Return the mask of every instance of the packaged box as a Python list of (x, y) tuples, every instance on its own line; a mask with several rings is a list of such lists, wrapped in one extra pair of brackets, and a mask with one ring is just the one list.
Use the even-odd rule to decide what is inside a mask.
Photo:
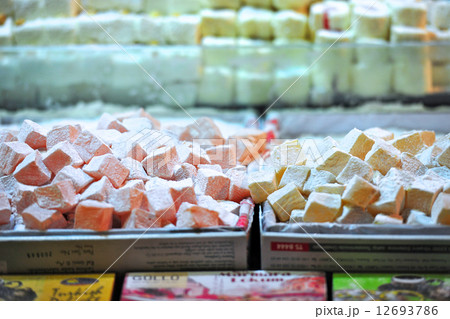
[(287, 270), (316, 270), (333, 272), (345, 270), (351, 272), (384, 272), (388, 271), (411, 272), (450, 272), (450, 227), (441, 225), (436, 225), (420, 227), (408, 225), (346, 225), (327, 223), (301, 223), (295, 224), (277, 223), (274, 213), (268, 204), (260, 212), (261, 252), (261, 265), (264, 270), (280, 269)]
[(0, 301), (96, 301), (111, 301), (115, 279), (115, 274), (106, 274), (102, 275), (98, 274), (83, 275), (79, 275), (75, 275), (23, 276), (6, 276), (0, 275)]
[(247, 270), (248, 228), (244, 229), (237, 227), (219, 227), (213, 229), (185, 230), (152, 229), (147, 231), (137, 230), (113, 230), (106, 232), (99, 232), (84, 230), (50, 230), (45, 232), (33, 231), (6, 231), (0, 232), (0, 273), (26, 273), (30, 274), (49, 273), (83, 273), (102, 272), (109, 267), (112, 272), (123, 273), (133, 271), (173, 271), (196, 270)]
[(192, 273), (130, 273), (126, 276), (121, 297), (121, 301), (178, 300), (230, 300), (234, 301), (267, 300), (325, 301), (327, 291), (325, 273), (302, 272), (256, 271), (254, 272), (214, 272)]
[(369, 301), (373, 299), (377, 301), (450, 301), (450, 276), (434, 274), (430, 275), (414, 274), (352, 274), (352, 278), (345, 274), (333, 274), (333, 300), (338, 301)]

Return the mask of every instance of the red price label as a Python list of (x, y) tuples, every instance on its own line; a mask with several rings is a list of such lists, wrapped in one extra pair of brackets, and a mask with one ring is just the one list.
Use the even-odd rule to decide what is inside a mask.
[(309, 251), (309, 244), (305, 243), (299, 243), (279, 242), (272, 242), (271, 245), (271, 250), (274, 251), (283, 251), (296, 252)]

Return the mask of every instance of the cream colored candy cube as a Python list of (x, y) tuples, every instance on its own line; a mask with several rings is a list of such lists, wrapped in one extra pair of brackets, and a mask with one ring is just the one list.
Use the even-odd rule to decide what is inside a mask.
[(312, 169), (310, 175), (310, 176), (304, 185), (303, 189), (302, 194), (308, 195), (315, 191), (316, 187), (325, 184), (332, 183), (336, 182), (336, 177), (331, 173), (327, 171), (319, 171), (315, 169)]
[(445, 181), (438, 177), (427, 175), (418, 177), (415, 181), (411, 186), (406, 192), (406, 201), (405, 208), (410, 209), (414, 209), (419, 210), (429, 215), (430, 215), (433, 204), (436, 198), (443, 188)]
[(324, 138), (324, 139), (317, 143), (317, 148), (320, 154), (323, 155), (333, 148), (335, 148), (339, 147), (339, 146), (338, 142), (331, 137), (329, 136), (328, 136)]
[(274, 7), (279, 10), (288, 10), (303, 11), (307, 11), (308, 6), (314, 1), (310, 0), (272, 0), (273, 4)]
[(429, 168), (433, 168), (434, 167), (439, 166), (439, 164), (436, 158), (443, 150), (437, 145), (432, 145), (418, 154), (416, 156), (417, 159), (424, 165)]
[[(275, 81), (274, 82), (274, 98), (280, 98), (279, 102), (286, 103), (292, 105), (296, 105), (307, 104), (309, 96), (310, 88), (310, 74), (306, 67), (289, 67), (287, 68), (277, 69), (274, 74)], [(285, 58), (284, 54), (282, 58)]]
[(422, 134), (419, 132), (414, 132), (409, 134), (401, 136), (393, 141), (392, 144), (393, 146), (402, 152), (407, 152), (412, 154), (415, 155), (422, 151), (425, 147), (422, 137)]
[(303, 153), (301, 143), (297, 140), (292, 140), (284, 142), (280, 145), (276, 146), (271, 153), (271, 159), (275, 167), (280, 167), (292, 165), (304, 165), (306, 162), (306, 157)]
[(444, 166), (439, 166), (441, 167), (436, 167), (429, 169), (426, 173), (426, 175), (431, 175), (435, 174), (445, 179), (450, 180), (450, 169)]
[[(374, 62), (370, 64), (363, 64), (361, 63), (355, 64), (351, 70), (352, 84), (352, 93), (358, 97), (367, 98), (372, 98), (384, 96), (390, 96), (392, 88), (391, 81), (393, 73), (393, 66), (388, 62), (380, 64), (379, 62)], [(368, 49), (372, 49), (369, 45)]]
[(355, 128), (349, 132), (344, 138), (340, 144), (340, 149), (352, 155), (357, 157), (362, 160), (364, 160), (366, 155), (372, 148), (375, 143), (374, 139), (370, 137), (360, 130)]
[(450, 182), (448, 182), (448, 183), (444, 185), (443, 189), (443, 193), (450, 194)]
[(304, 209), (300, 210), (296, 209), (291, 212), (291, 214), (289, 222), (291, 224), (303, 223), (304, 221), (305, 210)]
[(374, 224), (383, 225), (399, 225), (403, 224), (403, 219), (399, 216), (388, 216), (383, 214), (379, 214), (375, 217)]
[(263, 39), (270, 40), (273, 36), (272, 20), (274, 15), (272, 11), (264, 9), (254, 8), (248, 7), (244, 7), (239, 11), (238, 16), (238, 32), (241, 37), (250, 38)]
[(317, 166), (316, 169), (320, 171), (320, 170), (324, 170), (329, 172), (336, 176), (340, 174), (347, 164), (351, 157), (349, 154), (337, 148), (332, 148), (323, 155), (323, 163)]
[(445, 225), (450, 225), (450, 194), (442, 193), (437, 197), (437, 198), (434, 204), (433, 205), (431, 213), (431, 217), (434, 222), (437, 223)]
[(244, 5), (256, 7), (265, 8), (271, 9), (272, 5), (272, 0), (242, 0), (242, 4)]
[(294, 183), (299, 190), (300, 191), (302, 191), (305, 183), (307, 180), (310, 174), (311, 169), (309, 167), (303, 166), (301, 166), (291, 165), (287, 167), (279, 184), (280, 188), (285, 186), (290, 183)]
[(267, 199), (270, 204), (274, 210), (277, 217), (280, 221), (285, 222), (289, 220), (291, 212), (296, 209), (301, 209), (305, 208), (306, 202), (294, 183), (291, 183), (269, 195)]
[(344, 203), (365, 208), (374, 201), (379, 193), (379, 191), (377, 187), (368, 182), (362, 178), (358, 176), (354, 176), (350, 181), (346, 188), (345, 192), (343, 194), (342, 198)]
[(277, 190), (277, 186), (275, 176), (275, 172), (270, 170), (268, 171), (264, 171), (251, 173), (248, 178), (248, 184), (252, 198), (256, 204), (261, 203), (265, 201), (269, 195)]
[(328, 222), (333, 222), (339, 215), (341, 211), (341, 196), (333, 194), (319, 193), (314, 192), (309, 196), (307, 204), (305, 209), (304, 222), (315, 222), (319, 223)]
[(225, 106), (232, 105), (234, 100), (235, 78), (234, 70), (227, 67), (205, 67), (203, 70), (202, 78), (199, 84), (197, 102), (201, 104), (217, 106)]
[(450, 15), (450, 3), (447, 1), (433, 1), (431, 4), (431, 8), (429, 8), (430, 17), (431, 23), (435, 28), (446, 30), (450, 29), (450, 21), (449, 17)]
[(429, 147), (430, 146), (431, 146), (435, 143), (436, 139), (435, 132), (433, 131), (420, 131), (420, 134), (422, 138), (424, 144)]
[(303, 39), (306, 37), (307, 23), (307, 19), (306, 15), (293, 11), (287, 10), (285, 11), (280, 11), (276, 12), (272, 21), (273, 31), (274, 29), (274, 35), (276, 38), (291, 39)]
[(378, 140), (366, 156), (365, 161), (375, 170), (379, 170), (382, 174), (386, 174), (392, 167), (398, 167), (400, 164), (400, 151), (393, 146), (385, 142)]
[(336, 178), (338, 183), (345, 184), (349, 182), (353, 177), (353, 176), (357, 175), (369, 181), (371, 180), (373, 175), (373, 171), (372, 167), (358, 157), (351, 157), (346, 166)]
[(207, 9), (201, 11), (201, 25), (202, 37), (208, 36), (229, 37), (235, 37), (237, 33), (237, 29), (236, 24), (237, 15), (235, 11), (231, 10), (213, 10)]
[(372, 204), (368, 206), (368, 211), (374, 216), (380, 213), (388, 215), (398, 215), (403, 208), (405, 199), (405, 191), (403, 186), (393, 181), (385, 180), (379, 184), (380, 196), (377, 201)]
[(439, 155), (438, 154), (437, 160), (440, 165), (445, 166), (448, 168), (450, 168), (450, 146), (446, 146), (448, 147)]
[(347, 186), (335, 183), (328, 183), (330, 184), (325, 184), (316, 186), (314, 191), (317, 192), (321, 193), (336, 194), (342, 196)]
[(273, 86), (273, 74), (269, 72), (258, 72), (248, 71), (240, 69), (236, 73), (235, 89), (236, 99), (236, 103), (239, 105), (260, 105), (265, 104), (269, 102), (271, 98), (271, 90)]
[(373, 223), (374, 219), (374, 217), (365, 210), (363, 208), (355, 206), (347, 206), (347, 205), (343, 207), (342, 215), (336, 220), (337, 223), (342, 224), (369, 224)]
[(406, 223), (408, 225), (421, 225), (421, 226), (434, 224), (434, 223), (431, 217), (428, 216), (424, 213), (420, 211), (415, 210), (411, 210)]
[(427, 8), (425, 3), (410, 1), (394, 1), (390, 3), (392, 11), (392, 25), (405, 26), (420, 28), (425, 28), (427, 21)]
[(434, 145), (438, 147), (443, 150), (444, 149), (449, 146), (450, 146), (450, 133), (437, 139)]
[(309, 25), (311, 32), (315, 32), (319, 30), (325, 30), (327, 29), (332, 30), (345, 31), (350, 25), (351, 20), (350, 9), (348, 3), (341, 1), (328, 1), (313, 4), (310, 8)]
[(379, 171), (374, 171), (374, 173), (372, 177), (372, 183), (376, 185), (379, 185), (381, 181), (384, 177)]
[(230, 9), (235, 9), (233, 10), (239, 9), (239, 8), (241, 4), (241, 0), (205, 0), (206, 4), (206, 7), (210, 8), (219, 9), (227, 8)]
[(396, 168), (393, 168), (389, 170), (389, 171), (381, 181), (381, 182), (388, 181), (394, 183), (394, 182), (403, 186), (405, 190), (409, 188), (415, 180), (415, 176), (409, 172), (407, 171)]
[(364, 131), (365, 134), (369, 137), (381, 139), (385, 141), (389, 141), (394, 139), (394, 133), (391, 132), (380, 128), (374, 127), (376, 128), (371, 128)]
[(407, 171), (414, 175), (423, 175), (427, 172), (427, 167), (420, 162), (414, 155), (405, 152), (401, 154), (401, 158), (402, 170)]

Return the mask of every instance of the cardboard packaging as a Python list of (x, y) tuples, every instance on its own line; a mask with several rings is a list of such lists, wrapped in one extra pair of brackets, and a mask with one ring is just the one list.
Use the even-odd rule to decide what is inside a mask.
[(447, 275), (442, 275), (434, 274), (430, 275), (414, 274), (352, 274), (352, 278), (345, 274), (333, 274), (333, 301), (369, 301), (373, 299), (377, 301), (450, 301), (450, 277)]
[(273, 300), (320, 301), (325, 301), (327, 289), (326, 285), (325, 274), (321, 273), (286, 271), (257, 271), (253, 272), (214, 272), (192, 273), (130, 273), (126, 276), (121, 297), (121, 301), (180, 300), (198, 301), (203, 300), (216, 300), (241, 301), (262, 300), (269, 301)]
[(102, 276), (100, 274), (80, 275), (75, 274), (73, 275), (58, 275), (40, 276), (36, 275), (30, 276), (6, 276), (0, 275), (0, 301), (95, 301), (111, 301), (115, 279), (115, 274), (106, 274)]

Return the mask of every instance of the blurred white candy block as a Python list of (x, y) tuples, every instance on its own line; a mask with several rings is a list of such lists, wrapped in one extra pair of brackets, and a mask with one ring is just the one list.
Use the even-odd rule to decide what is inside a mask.
[(8, 81), (0, 81), (0, 96), (3, 95), (4, 90), (12, 90), (15, 88), (16, 82), (19, 76), (18, 59), (11, 57), (5, 56), (0, 59), (0, 72), (4, 78), (8, 79)]
[(182, 15), (176, 17), (172, 16), (167, 18), (164, 28), (168, 43), (176, 45), (192, 45), (200, 43), (201, 31), (200, 27), (201, 23), (201, 20), (199, 16), (195, 15)]
[(262, 40), (257, 40), (245, 38), (239, 38), (237, 41), (237, 47), (238, 45), (236, 61), (235, 66), (241, 70), (245, 70), (255, 72), (271, 72), (273, 69), (273, 57), (274, 53), (271, 44), (271, 42)]
[(390, 20), (390, 9), (383, 3), (371, 1), (358, 2), (354, 5), (352, 11), (352, 28), (356, 38), (374, 38), (388, 40), (389, 36)]
[(274, 7), (279, 10), (289, 10), (287, 9), (298, 11), (303, 11), (301, 12), (307, 11), (307, 7), (314, 1), (311, 0), (272, 0), (273, 4)]
[(168, 0), (142, 0), (143, 10), (144, 13), (150, 14), (150, 13), (154, 16), (163, 15), (167, 15), (169, 10), (168, 4)]
[(45, 25), (45, 20), (37, 19), (38, 20), (33, 20), (25, 23), (19, 26), (14, 27), (13, 30), (14, 40), (17, 45), (44, 45), (46, 41), (45, 42), (44, 34), (43, 30)]
[(77, 32), (78, 42), (81, 44), (99, 43), (97, 44), (112, 44), (117, 42), (122, 45), (125, 44), (131, 44), (137, 41), (135, 37), (138, 29), (138, 20), (137, 16), (114, 13), (102, 13), (90, 16), (86, 15), (77, 16), (77, 24), (78, 28)]
[(425, 42), (429, 40), (429, 35), (426, 29), (412, 27), (404, 26), (392, 26), (391, 31), (391, 42), (395, 43), (408, 42)]
[(433, 64), (432, 74), (433, 76), (433, 87), (437, 86), (442, 87), (450, 87), (450, 65), (449, 63), (443, 64), (438, 63), (440, 64)]
[[(74, 15), (75, 13), (76, 7), (76, 3), (75, 6), (72, 0), (44, 0), (40, 2), (42, 2), (43, 10), (45, 13), (45, 17), (69, 17)], [(79, 2), (81, 5), (81, 0)]]
[(64, 103), (73, 102), (77, 96), (74, 87), (83, 81), (83, 75), (78, 68), (80, 67), (76, 55), (72, 54), (65, 54), (56, 51), (47, 53), (47, 57), (43, 62), (44, 67), (40, 75), (39, 94), (40, 104), (45, 105), (51, 103)]
[(0, 46), (8, 46), (13, 44), (13, 34), (12, 30), (13, 26), (13, 22), (11, 18), (8, 18), (3, 25), (0, 26)]
[(273, 84), (273, 76), (271, 72), (252, 72), (243, 70), (239, 70), (236, 74), (236, 103), (239, 105), (261, 105), (270, 102), (271, 96), (272, 96), (271, 91)]
[(408, 216), (406, 224), (411, 225), (421, 226), (430, 225), (434, 224), (432, 218), (428, 216), (424, 213), (420, 211), (415, 210), (411, 210), (409, 216)]
[(199, 81), (201, 75), (200, 71), (202, 66), (201, 61), (201, 49), (198, 47), (188, 47), (184, 48), (174, 47), (165, 47), (163, 48), (156, 48), (157, 56), (151, 61), (148, 63), (158, 64), (158, 70), (155, 75), (162, 84), (178, 82), (195, 82)]
[(406, 1), (393, 1), (389, 2), (392, 12), (392, 25), (397, 26), (406, 26), (418, 28), (425, 28), (427, 20), (427, 7), (424, 2)]
[(448, 1), (444, 1), (440, 0), (442, 1), (434, 1), (431, 6), (430, 15), (431, 25), (437, 28), (442, 30), (446, 30), (450, 29), (450, 2)]
[(40, 0), (14, 0), (14, 15), (16, 21), (27, 21), (36, 19), (41, 18), (46, 16), (45, 11), (43, 6), (44, 2)]
[(14, 12), (14, 1), (12, 0), (0, 0), (0, 15), (3, 14), (7, 16), (12, 16)]
[[(122, 103), (126, 100), (132, 98), (140, 93), (142, 87), (144, 87), (147, 75), (145, 73), (137, 64), (137, 63), (141, 64), (140, 58), (137, 56), (133, 59), (124, 54), (116, 54), (111, 57), (111, 75), (105, 80), (105, 86), (103, 90), (103, 94), (107, 101), (114, 101), (117, 103)], [(124, 103), (129, 105), (129, 100), (128, 103)]]
[(221, 10), (216, 10), (206, 9), (201, 11), (201, 29), (202, 37), (206, 37), (210, 36), (217, 37), (235, 37), (237, 33), (237, 28), (236, 23), (237, 15), (235, 11), (227, 9)]
[(197, 13), (202, 9), (205, 7), (205, 1), (203, 0), (167, 0), (168, 4), (168, 14), (171, 15), (193, 14)]
[(352, 93), (357, 96), (366, 98), (383, 97), (390, 95), (392, 92), (392, 65), (388, 63), (382, 64), (354, 64), (352, 72)]
[(222, 106), (229, 106), (233, 104), (234, 100), (235, 78), (234, 72), (231, 68), (221, 67), (206, 67), (203, 72), (198, 91), (198, 103), (203, 105)]
[[(312, 68), (312, 82), (313, 88), (320, 92), (327, 91), (331, 94), (336, 93), (340, 94), (349, 92), (351, 85), (351, 67), (353, 56), (353, 50), (352, 48), (340, 45), (340, 43), (350, 42), (351, 36), (350, 34), (340, 32), (324, 30), (319, 30), (316, 35), (316, 41), (319, 45), (315, 49), (315, 55), (312, 59), (313, 63), (315, 62)], [(330, 48), (328, 44), (332, 44), (333, 43), (337, 44)]]
[(302, 40), (277, 39), (273, 41), (274, 48), (273, 55), (273, 61), (276, 67), (283, 68), (290, 67), (294, 67), (309, 66), (311, 62), (311, 43), (307, 41)]
[(247, 6), (248, 6), (271, 9), (273, 0), (240, 0), (242, 1), (242, 5)]
[(208, 8), (219, 9), (232, 9), (236, 10), (240, 8), (241, 4), (241, 0), (205, 0), (207, 9)]
[(394, 92), (396, 93), (413, 96), (420, 96), (431, 92), (432, 88), (432, 66), (430, 61), (419, 61), (415, 64), (411, 65), (411, 64), (405, 61), (404, 63), (400, 62), (396, 62), (394, 65), (394, 80), (393, 84)]
[(379, 39), (374, 39), (365, 38), (356, 40), (355, 45), (355, 56), (357, 63), (365, 64), (370, 65), (378, 65), (384, 63), (390, 63), (390, 49), (389, 44), (387, 41)]
[(76, 29), (77, 25), (76, 23), (76, 19), (72, 18), (52, 18), (44, 20), (44, 27), (43, 31), (44, 35), (44, 44), (53, 45), (68, 45), (76, 43)]
[[(450, 38), (450, 30), (440, 30), (433, 27), (429, 27), (428, 30), (430, 38), (430, 41), (435, 42), (430, 47), (430, 57), (433, 62), (446, 63), (450, 62), (450, 52), (449, 48)], [(449, 18), (450, 21), (450, 15)]]
[(237, 40), (234, 38), (212, 37), (205, 37), (202, 39), (203, 57), (203, 62), (205, 66), (232, 66), (233, 62), (236, 57), (236, 52)]
[[(142, 11), (143, 7), (143, 0), (82, 0), (85, 7), (88, 11), (94, 13), (103, 11), (120, 10), (132, 12), (138, 12)], [(52, 0), (55, 1), (60, 1), (58, 0)]]
[(166, 43), (166, 40), (164, 32), (164, 24), (167, 18), (161, 17), (151, 17), (146, 15), (142, 15), (137, 18), (137, 34), (136, 38), (139, 43), (159, 45), (162, 45)]
[(313, 37), (318, 30), (327, 30), (344, 31), (348, 29), (350, 25), (350, 9), (348, 3), (341, 1), (330, 1), (324, 2), (314, 3), (310, 8), (309, 21), (309, 25), (310, 31)]
[(391, 29), (391, 42), (399, 45), (392, 48), (392, 57), (394, 64), (394, 78), (393, 87), (395, 93), (414, 96), (419, 96), (428, 93), (432, 90), (432, 73), (431, 62), (429, 57), (430, 51), (426, 43), (429, 39), (429, 33), (424, 29), (400, 26), (393, 26)]
[(272, 11), (264, 9), (248, 7), (244, 7), (239, 11), (237, 20), (238, 32), (241, 37), (252, 38), (257, 39), (270, 40), (273, 36), (272, 20), (274, 15)]
[(178, 107), (178, 104), (184, 107), (191, 107), (195, 105), (197, 98), (197, 93), (198, 83), (192, 82), (183, 83), (165, 84), (164, 88), (171, 96), (171, 97), (166, 93), (160, 90), (160, 94), (159, 98), (160, 102), (166, 105)]
[(307, 19), (306, 15), (292, 11), (288, 10), (284, 10), (275, 13), (272, 22), (273, 29), (275, 38), (288, 39), (303, 39), (306, 37), (307, 25)]
[[(101, 90), (104, 85), (105, 79), (108, 79), (111, 75), (112, 70), (111, 63), (111, 56), (106, 52), (100, 51), (102, 50), (94, 51), (89, 50), (75, 53), (75, 57), (78, 67), (72, 75), (77, 79), (77, 84), (73, 86), (73, 90), (78, 100), (86, 101), (98, 99), (101, 97)], [(85, 76), (88, 72), (89, 76)]]
[(391, 49), (393, 61), (395, 62), (416, 64), (429, 60), (430, 50), (429, 46), (425, 45), (430, 38), (430, 34), (425, 29), (397, 26), (391, 27), (391, 43), (398, 44)]
[(308, 103), (310, 88), (310, 76), (309, 72), (307, 68), (290, 68), (288, 69), (279, 69), (275, 71), (274, 92), (274, 98), (276, 99), (280, 98), (279, 101), (292, 105), (304, 105)]

